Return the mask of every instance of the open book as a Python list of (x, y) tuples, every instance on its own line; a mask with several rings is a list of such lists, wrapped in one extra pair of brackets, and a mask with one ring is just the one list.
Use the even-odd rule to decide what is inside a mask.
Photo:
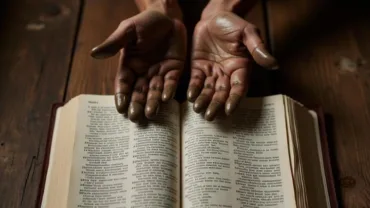
[(190, 103), (179, 104), (175, 101), (164, 104), (155, 120), (142, 124), (134, 124), (116, 112), (113, 96), (80, 95), (57, 109), (53, 131), (46, 179), (42, 187), (41, 206), (50, 208), (71, 207), (171, 207), (180, 208), (221, 207), (225, 208), (246, 207), (263, 208), (298, 207), (326, 208), (332, 206), (330, 199), (330, 183), (325, 176), (332, 173), (325, 165), (319, 131), (319, 121), (316, 113), (311, 111), (284, 95), (245, 99), (232, 117), (221, 117), (212, 122), (205, 121), (201, 115), (194, 113)]

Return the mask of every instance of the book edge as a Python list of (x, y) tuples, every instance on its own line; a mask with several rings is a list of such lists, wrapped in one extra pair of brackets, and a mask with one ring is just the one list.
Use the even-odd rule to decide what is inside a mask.
[(56, 113), (58, 108), (63, 106), (65, 104), (63, 103), (56, 103), (52, 105), (51, 114), (49, 120), (49, 125), (48, 129), (47, 138), (44, 156), (44, 160), (43, 164), (41, 177), (38, 188), (38, 192), (36, 202), (36, 207), (41, 207), (44, 193), (45, 189), (47, 173), (49, 165), (50, 159), (50, 154), (52, 141), (55, 125)]
[(329, 155), (330, 149), (328, 143), (327, 132), (325, 122), (323, 109), (319, 106), (315, 106), (317, 107), (310, 108), (316, 113), (317, 117), (318, 129), (319, 130), (320, 140), (321, 152), (323, 161), (325, 176), (328, 193), (329, 195), (330, 207), (335, 208), (339, 206), (338, 204), (338, 200), (334, 182), (334, 179), (332, 165), (330, 154)]

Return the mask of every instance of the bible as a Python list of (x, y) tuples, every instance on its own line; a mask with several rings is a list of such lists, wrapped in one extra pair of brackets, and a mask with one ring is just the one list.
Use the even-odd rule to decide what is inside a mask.
[(225, 208), (248, 207), (259, 208), (308, 207), (323, 208), (336, 207), (336, 203), (331, 171), (326, 142), (320, 113), (309, 109), (285, 95), (275, 95), (257, 98), (245, 98), (232, 116), (220, 116), (211, 122), (205, 121), (201, 115), (194, 112), (189, 102), (180, 103), (174, 100), (162, 105), (156, 119), (136, 124), (116, 112), (113, 96), (103, 95), (81, 95), (72, 99), (66, 104), (56, 107), (50, 132), (50, 143), (45, 165), (45, 172), (40, 189), (39, 206), (50, 208), (78, 207), (82, 208), (93, 207), (120, 208), (129, 207), (169, 207), (180, 208), (221, 207)]

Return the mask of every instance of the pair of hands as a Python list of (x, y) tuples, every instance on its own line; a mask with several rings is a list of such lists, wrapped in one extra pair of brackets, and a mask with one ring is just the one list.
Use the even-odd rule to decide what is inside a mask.
[[(159, 110), (160, 103), (168, 101), (174, 97), (179, 79), (183, 70), (186, 56), (186, 28), (180, 19), (170, 17), (160, 12), (153, 10), (147, 10), (121, 22), (117, 29), (101, 44), (93, 49), (91, 55), (96, 58), (108, 58), (120, 52), (120, 56), (115, 81), (115, 101), (118, 112), (127, 115), (130, 120), (135, 122), (141, 119), (144, 113), (147, 118), (153, 118)], [(256, 27), (238, 16), (230, 12), (219, 12), (214, 15), (201, 19), (194, 30), (191, 63), (191, 78), (188, 89), (187, 97), (190, 102), (194, 102), (194, 111), (198, 113), (205, 112), (205, 120), (213, 120), (219, 111), (223, 109), (228, 116), (234, 111), (242, 97), (246, 94), (248, 83), (248, 73), (250, 69), (250, 64), (253, 59), (259, 64), (267, 68), (277, 68), (276, 60), (267, 52)]]

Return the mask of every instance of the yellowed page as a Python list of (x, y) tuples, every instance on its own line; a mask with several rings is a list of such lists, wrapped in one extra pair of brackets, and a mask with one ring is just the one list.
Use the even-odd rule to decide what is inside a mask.
[(69, 188), (68, 207), (107, 207), (111, 208), (126, 207), (179, 207), (180, 196), (179, 183), (180, 170), (179, 155), (180, 148), (179, 125), (179, 105), (173, 102), (163, 106), (156, 120), (143, 125), (136, 125), (116, 112), (113, 96), (86, 95), (81, 98), (78, 113), (76, 140), (74, 148), (74, 157)]
[(307, 198), (308, 207), (323, 208), (330, 207), (328, 203), (327, 191), (326, 187), (325, 174), (323, 174), (322, 158), (321, 151), (320, 138), (318, 134), (317, 118), (314, 112), (310, 112), (304, 107), (300, 104), (292, 100), (295, 117), (296, 129), (300, 147), (299, 151), (300, 157), (300, 162), (302, 166), (303, 176), (302, 182), (305, 186), (305, 194)]
[(180, 208), (180, 185), (181, 181), (180, 176), (180, 150), (180, 105), (174, 100), (169, 103), (161, 106), (160, 114), (156, 116), (155, 120), (143, 125), (139, 125), (134, 123), (130, 123), (130, 134), (131, 142), (129, 154), (133, 157), (129, 166), (131, 186), (130, 199), (130, 203), (128, 207), (135, 207), (140, 208), (144, 207), (159, 208), (167, 207)]
[(289, 161), (289, 153), (287, 145), (287, 137), (283, 96), (271, 96), (263, 99), (251, 98), (243, 101), (234, 116), (227, 118), (219, 118), (213, 122), (207, 122), (201, 116), (193, 112), (189, 104), (183, 104), (182, 137), (182, 156), (183, 160), (182, 167), (182, 199), (184, 208), (207, 207), (227, 207), (231, 208), (242, 207), (267, 207), (272, 208), (295, 207), (294, 192)]
[(301, 158), (299, 152), (300, 152), (300, 148), (296, 126), (294, 109), (294, 105), (289, 97), (284, 96), (284, 100), (286, 109), (286, 118), (288, 138), (288, 142), (290, 161), (291, 168), (293, 181), (295, 192), (295, 198), (297, 207), (302, 208), (308, 207), (306, 192), (303, 175), (303, 171), (301, 162)]
[(73, 158), (73, 153), (74, 137), (76, 118), (76, 113), (78, 102), (78, 98), (74, 98), (67, 104), (63, 107), (59, 108), (54, 128), (55, 128), (52, 140), (52, 146), (51, 148), (49, 165), (42, 203), (42, 207), (48, 208), (51, 207), (55, 208), (60, 207), (67, 207), (68, 192), (72, 158)]
[(78, 112), (78, 117), (77, 126), (75, 134), (74, 158), (72, 167), (68, 203), (68, 207), (102, 206), (113, 207), (122, 207), (126, 202), (128, 167), (129, 162), (128, 158), (129, 138), (129, 121), (117, 113), (111, 100), (113, 100), (111, 96), (88, 96), (86, 95), (81, 97)]
[(41, 207), (46, 207), (47, 203), (48, 203), (47, 199), (49, 194), (49, 189), (51, 177), (51, 173), (53, 169), (53, 165), (55, 160), (55, 156), (56, 140), (56, 131), (57, 133), (59, 129), (60, 117), (62, 109), (63, 108), (58, 108), (56, 112), (55, 118), (55, 122), (53, 132), (53, 136), (51, 142), (50, 152), (49, 157), (49, 161), (47, 173), (47, 177), (45, 183), (44, 191), (42, 201)]

